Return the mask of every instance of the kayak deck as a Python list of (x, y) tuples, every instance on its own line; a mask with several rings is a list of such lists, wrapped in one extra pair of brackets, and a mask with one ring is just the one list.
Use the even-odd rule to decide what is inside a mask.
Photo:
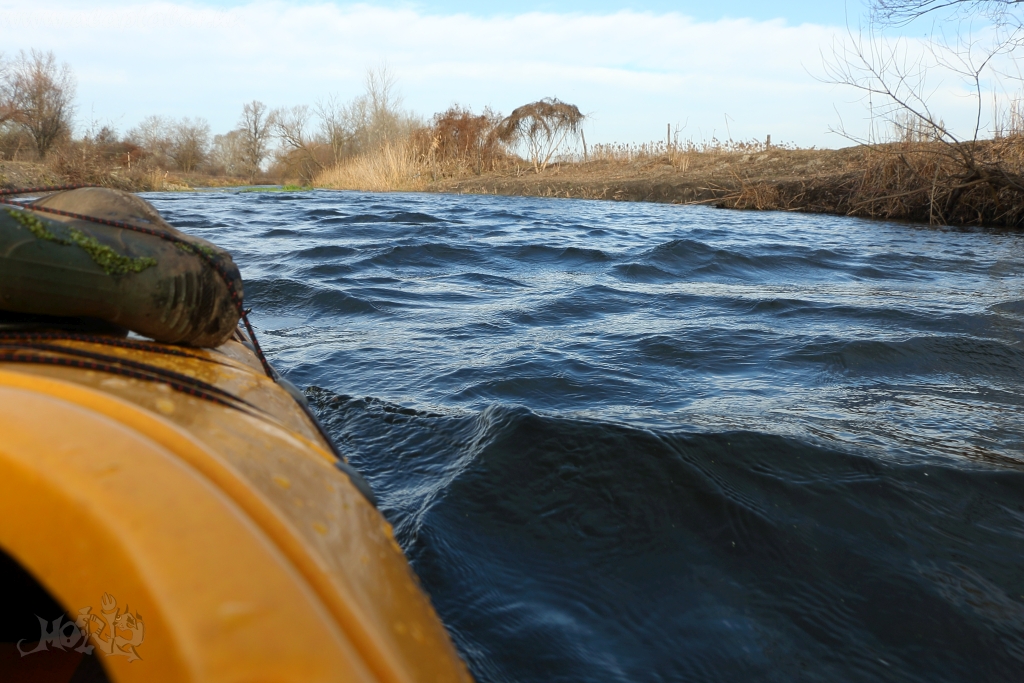
[(42, 338), (0, 334), (0, 513), (0, 545), (72, 613), (110, 593), (145, 617), (145, 640), (137, 649), (142, 662), (115, 655), (101, 660), (113, 680), (289, 680), (468, 681), (470, 677), (382, 516), (339, 469), (330, 445), (297, 401), (263, 372), (259, 361), (242, 342), (234, 339), (214, 349), (187, 348), (105, 338)]

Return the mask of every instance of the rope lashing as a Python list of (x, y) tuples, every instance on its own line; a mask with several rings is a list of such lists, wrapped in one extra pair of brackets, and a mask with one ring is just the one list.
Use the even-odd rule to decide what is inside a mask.
[(257, 357), (266, 375), (276, 382), (276, 376), (261, 348), (249, 319), (237, 286), (238, 282), (211, 256), (202, 250), (194, 248), (193, 244), (187, 240), (155, 228), (147, 228), (126, 222), (95, 217), (42, 206), (27, 206), (23, 203), (6, 198), (12, 195), (59, 191), (89, 187), (97, 187), (92, 185), (71, 185), (31, 188), (18, 188), (0, 191), (0, 203), (18, 207), (23, 210), (46, 213), (127, 230), (156, 237), (172, 243), (183, 245), (206, 262), (220, 277), (226, 286), (233, 305), (247, 329)]

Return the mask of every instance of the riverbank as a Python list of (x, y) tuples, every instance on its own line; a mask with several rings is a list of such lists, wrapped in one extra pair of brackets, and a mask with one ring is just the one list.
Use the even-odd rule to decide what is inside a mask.
[(75, 184), (98, 185), (134, 192), (157, 191), (187, 191), (199, 187), (226, 187), (247, 184), (246, 180), (241, 178), (193, 173), (188, 174), (159, 170), (133, 170), (121, 168), (70, 168), (65, 164), (2, 160), (0, 164), (0, 190)]
[(1024, 171), (1020, 140), (995, 140), (958, 148), (938, 142), (897, 143), (832, 150), (768, 148), (753, 152), (695, 152), (630, 161), (600, 161), (554, 165), (539, 173), (522, 169), (428, 182), (424, 190), (438, 192), (558, 197), (710, 205), (732, 209), (793, 211), (958, 226), (987, 226), (1017, 228), (1024, 226)]
[(835, 150), (802, 150), (768, 148), (757, 152), (694, 152), (628, 161), (597, 160), (583, 163), (555, 164), (536, 174), (532, 168), (437, 180), (426, 185), (426, 191), (439, 192), (557, 197), (669, 203), (705, 203), (729, 208), (782, 209), (834, 212), (820, 202), (807, 202), (807, 188), (835, 184), (837, 178), (845, 178), (864, 166), (866, 150), (862, 148)]
[[(410, 157), (397, 165), (391, 161), (369, 171), (353, 163), (338, 173), (328, 170), (316, 186), (337, 189), (551, 197), (705, 205), (744, 210), (781, 210), (955, 226), (1024, 227), (1024, 140), (1004, 139), (957, 147), (935, 142), (914, 142), (820, 150), (767, 147), (693, 149), (629, 159), (603, 158), (574, 163), (554, 163), (537, 173), (529, 164), (507, 162), (499, 169), (476, 174), (469, 170), (443, 177), (428, 164)], [(185, 191), (199, 187), (248, 185), (242, 178), (156, 171), (87, 169), (27, 162), (0, 161), (0, 189), (65, 184), (98, 184), (131, 191)], [(259, 184), (294, 183), (292, 179), (262, 178)], [(363, 161), (380, 162), (374, 157)]]

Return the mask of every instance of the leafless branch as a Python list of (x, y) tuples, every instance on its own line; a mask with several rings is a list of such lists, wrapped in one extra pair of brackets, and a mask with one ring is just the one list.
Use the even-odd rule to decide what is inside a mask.
[(1001, 25), (1011, 24), (1021, 26), (1022, 0), (872, 0), (870, 7), (872, 16), (875, 21), (887, 25), (901, 26), (929, 15), (936, 15), (940, 18), (958, 17), (983, 16), (994, 23)]

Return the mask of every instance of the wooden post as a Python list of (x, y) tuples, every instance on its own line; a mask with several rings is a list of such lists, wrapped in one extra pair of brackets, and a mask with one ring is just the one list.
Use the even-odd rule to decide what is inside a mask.
[(671, 123), (667, 124), (667, 135), (666, 140), (667, 148), (671, 148)]
[(766, 140), (766, 149), (770, 148), (771, 146), (771, 136), (772, 135), (768, 134)]

